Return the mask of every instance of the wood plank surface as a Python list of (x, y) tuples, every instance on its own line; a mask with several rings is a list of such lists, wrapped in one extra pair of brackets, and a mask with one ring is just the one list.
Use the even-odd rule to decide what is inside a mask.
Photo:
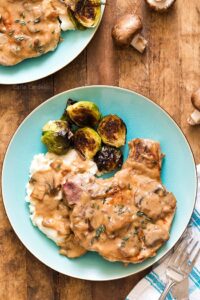
[[(188, 114), (193, 110), (190, 101), (191, 92), (200, 86), (200, 49), (199, 45), (200, 31), (200, 7), (199, 0), (177, 0), (173, 8), (166, 14), (160, 15), (149, 10), (143, 0), (110, 0), (107, 5), (102, 22), (95, 36), (87, 48), (69, 65), (54, 75), (42, 80), (32, 83), (20, 85), (6, 86), (0, 85), (0, 159), (1, 167), (7, 146), (13, 134), (23, 119), (38, 105), (55, 94), (77, 86), (95, 84), (105, 84), (116, 85), (134, 90), (150, 98), (163, 107), (177, 122), (183, 130), (191, 145), (197, 163), (200, 163), (200, 127), (190, 128), (186, 122)], [(134, 285), (144, 276), (145, 272), (119, 280), (107, 282), (93, 282), (79, 280), (62, 275), (46, 267), (28, 252), (15, 235), (6, 216), (1, 198), (0, 205), (0, 300), (108, 300), (123, 300)], [(142, 55), (131, 48), (120, 50), (114, 46), (110, 35), (112, 26), (117, 17), (125, 13), (136, 11), (142, 16), (144, 26), (143, 33), (148, 42), (147, 51)]]

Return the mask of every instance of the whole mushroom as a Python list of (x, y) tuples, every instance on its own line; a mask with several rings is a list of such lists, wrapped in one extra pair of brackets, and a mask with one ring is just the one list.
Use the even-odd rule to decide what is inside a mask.
[(191, 125), (199, 125), (200, 123), (200, 88), (192, 94), (191, 99), (192, 105), (193, 105), (195, 109), (189, 117), (188, 119), (188, 123)]
[(126, 14), (118, 19), (116, 23), (112, 29), (112, 36), (116, 44), (121, 47), (127, 47), (131, 45), (133, 47), (141, 53), (143, 53), (147, 45), (147, 41), (144, 38), (140, 33), (143, 27), (140, 17), (134, 14)]
[(146, 0), (146, 2), (149, 6), (152, 9), (158, 12), (164, 12), (166, 11), (174, 4), (176, 0)]

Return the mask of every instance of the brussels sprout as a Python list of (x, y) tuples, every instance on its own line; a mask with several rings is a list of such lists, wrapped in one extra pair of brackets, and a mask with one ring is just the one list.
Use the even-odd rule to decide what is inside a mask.
[(73, 141), (74, 147), (84, 158), (88, 159), (92, 159), (95, 155), (100, 149), (101, 145), (101, 139), (97, 132), (91, 128), (87, 127), (83, 127), (85, 128), (78, 129), (75, 134), (73, 138)]
[(68, 7), (68, 14), (70, 19), (74, 26), (77, 30), (84, 30), (87, 28), (85, 27), (80, 23), (79, 22), (76, 18), (75, 15), (74, 11), (72, 10)]
[(89, 28), (90, 27), (95, 27), (97, 24), (100, 18), (101, 14), (101, 1), (99, 0), (77, 0), (76, 3), (74, 11), (74, 15), (75, 17), (78, 21), (81, 24), (85, 27)]
[(70, 97), (67, 101), (67, 103), (64, 111), (62, 117), (61, 115), (61, 120), (68, 121), (70, 124), (70, 120), (67, 114), (67, 107), (76, 103), (78, 102), (72, 99)]
[(104, 143), (115, 147), (118, 148), (124, 145), (126, 141), (126, 126), (124, 122), (116, 115), (108, 115), (103, 118), (100, 123), (97, 130)]
[(85, 101), (80, 101), (76, 103), (67, 107), (67, 112), (69, 117), (76, 125), (81, 127), (84, 126), (89, 126), (93, 127), (97, 125), (99, 123), (101, 116), (101, 115), (97, 106), (93, 102)]
[(42, 130), (43, 132), (41, 139), (41, 140), (46, 146), (49, 152), (50, 152), (54, 153), (58, 155), (62, 155), (66, 153), (69, 147), (70, 143), (70, 139), (73, 135), (69, 127), (68, 122), (60, 120), (55, 120), (57, 121), (50, 121), (44, 126)]
[(95, 155), (94, 160), (97, 165), (99, 171), (104, 173), (109, 172), (111, 172), (117, 169), (122, 167), (123, 159), (123, 155), (121, 151), (121, 150), (111, 146), (104, 145), (98, 153), (97, 151), (96, 157)]

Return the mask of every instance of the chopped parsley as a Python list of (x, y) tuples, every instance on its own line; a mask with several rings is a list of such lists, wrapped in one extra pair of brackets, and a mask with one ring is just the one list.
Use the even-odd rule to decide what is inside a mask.
[(99, 210), (100, 206), (98, 204), (94, 203), (92, 203), (91, 208), (93, 208)]
[(140, 217), (145, 216), (145, 214), (141, 211), (137, 211), (136, 215)]
[(13, 35), (15, 31), (16, 30), (13, 30), (9, 31), (8, 35), (10, 36), (14, 36)]
[(19, 22), (22, 26), (25, 26), (26, 24), (27, 23), (23, 20)]
[(26, 24), (27, 23), (23, 20), (17, 19), (16, 18), (15, 23), (21, 24), (19, 25), (25, 26)]
[(37, 18), (32, 22), (35, 24), (41, 23), (40, 22), (41, 20), (39, 16), (38, 18)]
[(42, 54), (43, 52), (44, 54), (44, 49), (43, 45), (41, 45), (39, 40), (36, 42), (35, 43), (33, 49), (37, 52)]
[(145, 217), (146, 221), (152, 222), (151, 221), (153, 220), (146, 215), (146, 214), (141, 211), (137, 211), (136, 215), (140, 217)]
[(122, 241), (120, 247), (123, 248), (126, 246), (126, 243), (129, 239), (129, 237), (125, 237), (121, 239), (123, 240)]
[(124, 241), (128, 241), (129, 239), (129, 237), (125, 237), (121, 239)]
[(124, 213), (124, 206), (125, 205), (121, 204), (119, 205), (118, 206), (118, 215), (120, 215)]
[(16, 35), (15, 40), (20, 42), (24, 40), (25, 38), (22, 36), (17, 36)]
[(104, 225), (103, 224), (101, 225), (96, 229), (96, 233), (95, 238), (97, 238), (98, 239), (102, 233), (104, 233), (106, 229)]

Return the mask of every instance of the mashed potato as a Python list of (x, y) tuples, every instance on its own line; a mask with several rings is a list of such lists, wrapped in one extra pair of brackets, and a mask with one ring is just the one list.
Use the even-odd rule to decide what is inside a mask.
[[(51, 164), (58, 159), (63, 162), (66, 168), (73, 174), (79, 171), (82, 163), (84, 165), (85, 171), (79, 174), (78, 179), (81, 183), (88, 183), (90, 178), (97, 173), (97, 168), (96, 164), (92, 161), (83, 161), (79, 156), (75, 150), (70, 150), (66, 155), (60, 156), (51, 153), (43, 154), (39, 154), (35, 155), (31, 163), (30, 170), (30, 179), (37, 171), (44, 171), (51, 170)], [(46, 236), (52, 240), (58, 245), (62, 244), (66, 238), (66, 235), (62, 234), (57, 230), (43, 225), (44, 216), (36, 213), (36, 203), (31, 195), (33, 191), (33, 186), (29, 181), (26, 188), (27, 195), (25, 201), (29, 202), (30, 216), (33, 225), (38, 227)], [(55, 196), (57, 201), (62, 201), (62, 192)], [(65, 182), (65, 177), (63, 177), (62, 181)]]

